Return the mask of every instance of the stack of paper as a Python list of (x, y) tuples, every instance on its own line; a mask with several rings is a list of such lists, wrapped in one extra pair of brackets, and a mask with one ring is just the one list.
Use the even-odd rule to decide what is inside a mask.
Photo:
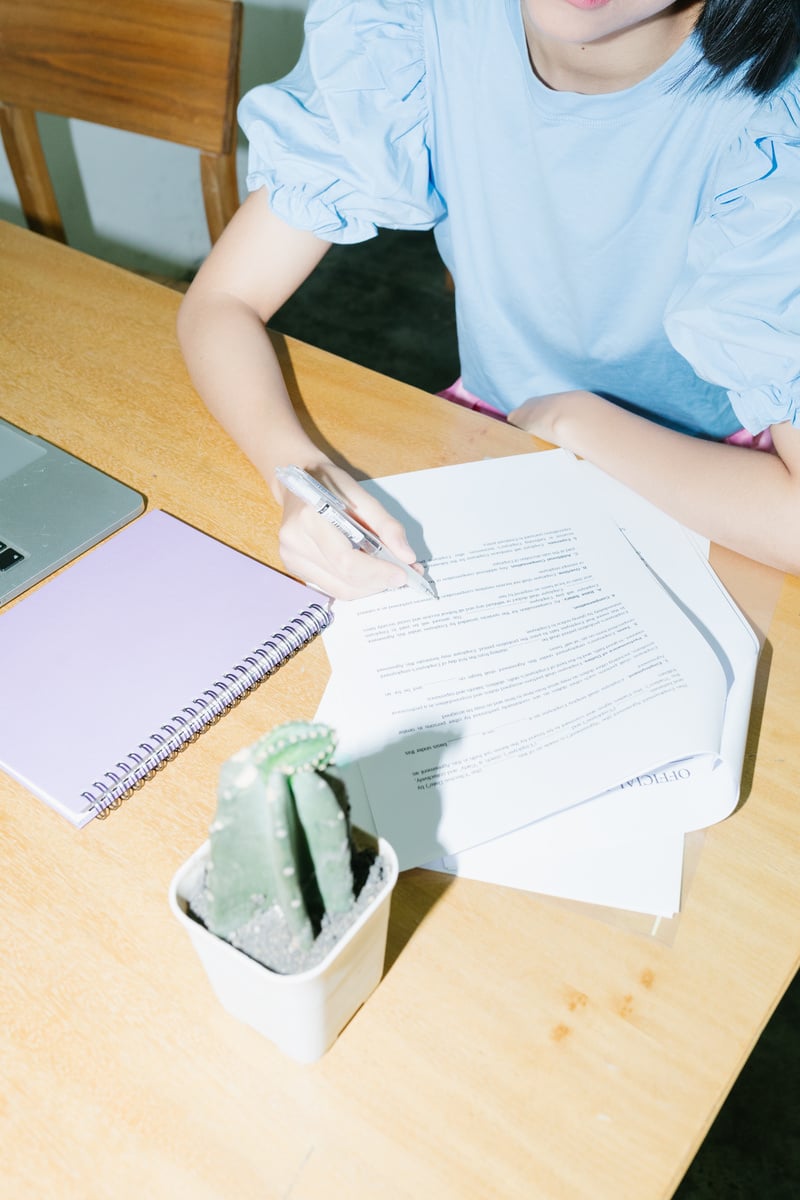
[(402, 521), (440, 596), (434, 601), (409, 588), (335, 606), (333, 623), (323, 636), (334, 673), (318, 716), (336, 728), (351, 795), (368, 808), (373, 826), (394, 844), (403, 868), (422, 865), (514, 887), (666, 916), (679, 909), (684, 834), (723, 819), (736, 806), (758, 651), (757, 639), (709, 566), (702, 547), (681, 526), (622, 486), (561, 450), (411, 473), (375, 481), (368, 486)]

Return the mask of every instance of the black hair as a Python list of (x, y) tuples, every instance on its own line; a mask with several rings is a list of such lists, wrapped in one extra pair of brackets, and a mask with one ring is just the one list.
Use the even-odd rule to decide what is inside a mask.
[(713, 71), (713, 82), (720, 82), (740, 68), (746, 67), (740, 85), (758, 94), (766, 94), (778, 86), (794, 67), (800, 55), (800, 0), (706, 0), (696, 26), (705, 59)]

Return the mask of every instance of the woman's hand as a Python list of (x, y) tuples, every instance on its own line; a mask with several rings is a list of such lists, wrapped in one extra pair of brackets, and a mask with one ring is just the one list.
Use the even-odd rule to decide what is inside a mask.
[(568, 391), (530, 398), (509, 414), (506, 421), (549, 443), (569, 449), (576, 449), (570, 442), (568, 427), (570, 416), (578, 413), (581, 405), (589, 401), (601, 405), (608, 403), (592, 393), (577, 391)]
[[(279, 536), (281, 559), (290, 573), (337, 599), (352, 599), (405, 585), (407, 581), (403, 571), (389, 563), (354, 549), (346, 537), (311, 508), (278, 484), (274, 492), (284, 503), (284, 514)], [(355, 482), (346, 472), (325, 459), (306, 468), (326, 487), (343, 500), (349, 512), (379, 537), (386, 547), (403, 561), (412, 564), (415, 558), (401, 523), (387, 513), (383, 506)]]

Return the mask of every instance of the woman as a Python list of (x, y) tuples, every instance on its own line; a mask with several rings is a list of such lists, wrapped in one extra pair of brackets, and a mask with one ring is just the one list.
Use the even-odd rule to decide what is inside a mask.
[(294, 413), (263, 326), (335, 243), (363, 240), (381, 227), (432, 229), (455, 284), (463, 389), (523, 429), (579, 453), (714, 541), (789, 571), (800, 570), (800, 149), (800, 5), (794, 0), (353, 0), (317, 0), (309, 6), (303, 56), (286, 81), (255, 89), (242, 100), (239, 117), (250, 139), (249, 196), (205, 263), (182, 304), (178, 332), (192, 378), (203, 399), (257, 466), (284, 510), (280, 549), (287, 569), (339, 597), (354, 597), (405, 582), (398, 567), (351, 552), (347, 540), (279, 488), (274, 467), (290, 463), (306, 468), (334, 490), (407, 563), (414, 559), (401, 528), (305, 435)]

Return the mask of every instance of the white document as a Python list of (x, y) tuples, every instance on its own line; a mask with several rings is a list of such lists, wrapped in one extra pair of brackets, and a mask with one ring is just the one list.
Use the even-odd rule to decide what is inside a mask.
[[(633, 838), (625, 830), (617, 843), (618, 829), (605, 830), (602, 819), (584, 821), (592, 806), (586, 803), (456, 855), (449, 855), (424, 864), (425, 868), (499, 885), (609, 907), (668, 917), (679, 911), (682, 885), (684, 835), (678, 830), (661, 830), (655, 835)], [(357, 761), (343, 767), (353, 824), (376, 835), (379, 831), (367, 799)], [(335, 727), (344, 709), (337, 696), (336, 678), (330, 679), (315, 718)], [(601, 837), (596, 845), (592, 839), (599, 829)]]
[(460, 856), (442, 858), (432, 869), (490, 883), (575, 901), (669, 918), (679, 912), (683, 877), (684, 835), (671, 831), (656, 839), (635, 840), (597, 849), (583, 845), (565, 846), (562, 837), (550, 838), (550, 821), (544, 820), (539, 838), (529, 840), (525, 855), (502, 845), (518, 837), (515, 833)]
[[(729, 660), (665, 589), (613, 521), (587, 493), (583, 466), (560, 450), (413, 473), (373, 482), (371, 489), (400, 516), (439, 590), (439, 602), (404, 589), (361, 601), (336, 603), (334, 624), (323, 634), (336, 680), (336, 713), (327, 714), (340, 736), (339, 761), (357, 760), (378, 830), (395, 844), (403, 868), (458, 854), (635, 780), (623, 792), (622, 810), (640, 810), (647, 779), (690, 759), (692, 771), (718, 777), (718, 792), (707, 807), (714, 820), (735, 805), (739, 765), (723, 758), (723, 724), (734, 675)], [(671, 832), (710, 823), (695, 793), (689, 826), (682, 811)], [(652, 834), (650, 822), (628, 838)]]
[(680, 909), (684, 832), (726, 817), (736, 803), (746, 740), (758, 650), (756, 636), (707, 563), (707, 545), (642, 498), (588, 464), (581, 464), (584, 485), (588, 488), (587, 502), (603, 504), (659, 577), (717, 639), (732, 678), (727, 701), (720, 759), (713, 763), (685, 762), (626, 782), (621, 788), (466, 852), (427, 864), (433, 869), (556, 896), (669, 917)]

